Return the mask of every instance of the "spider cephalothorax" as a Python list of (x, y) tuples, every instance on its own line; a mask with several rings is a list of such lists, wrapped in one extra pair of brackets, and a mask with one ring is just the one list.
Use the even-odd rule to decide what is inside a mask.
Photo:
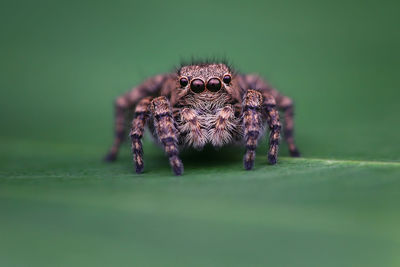
[(179, 68), (177, 72), (154, 76), (124, 95), (118, 98), (116, 102), (116, 120), (114, 144), (106, 158), (110, 161), (115, 160), (124, 135), (124, 126), (127, 111), (131, 110), (135, 111), (130, 134), (132, 145), (132, 151), (137, 173), (143, 172), (143, 152), (141, 140), (147, 122), (156, 138), (163, 147), (168, 156), (172, 169), (177, 176), (183, 173), (183, 165), (179, 157), (179, 147), (190, 146), (201, 149), (208, 143), (218, 147), (226, 144), (242, 142), (246, 148), (244, 159), (244, 167), (248, 170), (253, 167), (258, 140), (262, 135), (266, 123), (270, 131), (268, 161), (272, 164), (276, 164), (281, 128), (278, 110), (284, 112), (285, 122), (284, 132), (291, 156), (299, 156), (293, 137), (293, 103), (289, 98), (281, 94), (256, 75), (244, 75), (235, 72), (224, 63), (201, 63), (185, 65)]

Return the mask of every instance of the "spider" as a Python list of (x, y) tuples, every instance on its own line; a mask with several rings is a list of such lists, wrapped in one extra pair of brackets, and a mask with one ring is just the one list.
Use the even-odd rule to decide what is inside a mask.
[(128, 111), (135, 111), (130, 133), (131, 144), (136, 173), (142, 173), (144, 168), (143, 157), (142, 138), (146, 124), (168, 156), (171, 167), (175, 175), (181, 175), (183, 171), (183, 164), (179, 156), (179, 147), (190, 146), (200, 150), (207, 144), (218, 147), (231, 143), (241, 143), (245, 145), (244, 168), (248, 171), (254, 167), (255, 152), (259, 138), (263, 135), (265, 123), (269, 128), (269, 143), (268, 160), (271, 165), (276, 164), (278, 152), (281, 128), (279, 117), (279, 111), (283, 111), (285, 123), (284, 134), (291, 156), (298, 157), (300, 153), (295, 144), (293, 134), (294, 125), (293, 118), (294, 110), (293, 101), (273, 88), (257, 75), (251, 74), (241, 74), (232, 70), (226, 63), (212, 62), (197, 62), (183, 65), (175, 72), (153, 76), (125, 94), (117, 98), (115, 102), (115, 136), (114, 143), (104, 160), (111, 161), (116, 160), (119, 149), (125, 135), (124, 130)]

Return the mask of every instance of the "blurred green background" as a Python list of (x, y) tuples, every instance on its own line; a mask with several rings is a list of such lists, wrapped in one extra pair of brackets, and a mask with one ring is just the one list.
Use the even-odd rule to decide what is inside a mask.
[[(400, 237), (398, 204), (400, 200), (399, 90), (398, 81), (400, 68), (399, 1), (207, 1), (15, 1), (1, 0), (0, 8), (0, 266), (109, 266), (113, 265), (162, 266), (400, 266)], [(278, 166), (266, 165), (266, 142), (259, 146), (255, 169), (249, 172), (242, 170), (242, 148), (207, 149), (202, 152), (184, 152), (185, 175), (179, 178), (173, 177), (163, 152), (146, 138), (145, 144), (145, 173), (140, 176), (134, 174), (128, 144), (122, 149), (120, 160), (111, 166), (100, 161), (112, 141), (113, 99), (151, 75), (169, 71), (184, 58), (227, 57), (240, 72), (258, 72), (282, 92), (294, 99), (296, 104), (296, 137), (304, 158), (291, 160), (283, 144)]]

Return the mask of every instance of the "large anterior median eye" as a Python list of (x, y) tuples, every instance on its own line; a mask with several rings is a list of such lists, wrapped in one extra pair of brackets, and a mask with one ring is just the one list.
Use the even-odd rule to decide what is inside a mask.
[(205, 86), (204, 82), (200, 79), (195, 79), (191, 82), (191, 86), (190, 87), (192, 91), (196, 93), (200, 93), (204, 91), (205, 90)]
[(187, 78), (183, 77), (182, 78), (181, 77), (179, 81), (181, 86), (182, 87), (183, 87), (187, 86), (188, 82), (189, 82)]
[(212, 92), (216, 92), (220, 90), (222, 85), (221, 86), (221, 81), (217, 78), (211, 78), (207, 83), (207, 89)]

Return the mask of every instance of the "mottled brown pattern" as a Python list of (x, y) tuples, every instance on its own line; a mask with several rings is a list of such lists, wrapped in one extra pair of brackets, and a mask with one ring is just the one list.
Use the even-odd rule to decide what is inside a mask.
[(179, 123), (179, 130), (181, 134), (185, 134), (185, 143), (191, 145), (195, 148), (198, 149), (202, 148), (205, 144), (207, 140), (207, 133), (203, 122), (203, 126), (200, 122), (197, 111), (193, 109), (187, 108), (183, 108), (180, 115), (181, 115)]
[(268, 154), (268, 159), (271, 164), (276, 164), (279, 145), (280, 135), (281, 125), (279, 121), (279, 114), (277, 110), (275, 105), (267, 105), (267, 117), (268, 115), (267, 121), (269, 126), (270, 132), (270, 139), (269, 137), (270, 148)]
[(253, 90), (248, 90), (244, 96), (243, 105), (243, 122), (244, 136), (246, 151), (244, 158), (244, 166), (247, 171), (253, 168), (255, 157), (255, 152), (260, 135), (263, 130), (262, 111), (262, 106), (263, 98), (260, 92)]
[(141, 173), (144, 167), (143, 158), (143, 152), (141, 139), (142, 139), (145, 127), (146, 121), (149, 115), (149, 109), (152, 97), (146, 97), (140, 101), (136, 107), (132, 123), (130, 135), (131, 139), (131, 147), (136, 168), (136, 173)]
[(264, 126), (267, 122), (270, 133), (268, 159), (271, 164), (275, 164), (277, 160), (281, 127), (278, 109), (284, 113), (284, 132), (291, 156), (299, 156), (299, 152), (295, 144), (293, 134), (294, 127), (293, 118), (294, 110), (293, 101), (273, 88), (258, 76), (253, 74), (245, 75), (237, 73), (225, 64), (219, 63), (201, 63), (182, 66), (176, 73), (158, 75), (148, 79), (143, 83), (117, 99), (115, 103), (115, 136), (114, 143), (106, 157), (110, 162), (116, 159), (120, 145), (123, 140), (126, 115), (136, 107), (131, 133), (132, 149), (137, 172), (141, 172), (143, 168), (143, 153), (141, 141), (146, 120), (152, 120), (148, 127), (155, 130), (152, 133), (164, 148), (175, 174), (181, 174), (184, 166), (179, 158), (178, 144), (180, 147), (189, 146), (201, 149), (207, 144), (219, 146), (240, 141), (244, 142), (246, 149), (244, 164), (246, 169), (251, 169), (254, 163), (256, 146), (259, 138), (263, 135)]
[(172, 110), (169, 101), (165, 96), (161, 96), (156, 98), (151, 101), (150, 109), (153, 116), (154, 126), (159, 141), (163, 146), (165, 151), (169, 158), (170, 164), (173, 170), (176, 175), (181, 175), (183, 172), (183, 165), (179, 157), (179, 153), (177, 144), (178, 140), (178, 132), (175, 126), (174, 120), (172, 116)]
[(105, 158), (108, 161), (115, 161), (117, 157), (120, 146), (125, 136), (125, 129), (128, 111), (133, 109), (137, 105), (139, 101), (145, 97), (152, 96), (157, 96), (160, 90), (164, 83), (170, 80), (175, 80), (176, 74), (165, 74), (155, 76), (148, 79), (143, 83), (125, 94), (117, 98), (114, 105), (115, 107), (115, 132), (114, 143), (109, 152)]
[(211, 121), (211, 125), (214, 125), (214, 127), (210, 129), (209, 134), (210, 132), (210, 140), (212, 144), (217, 147), (227, 144), (232, 141), (235, 131), (242, 130), (237, 127), (238, 123), (235, 117), (234, 111), (231, 105), (228, 105), (224, 107), (217, 110), (216, 114), (215, 119)]

